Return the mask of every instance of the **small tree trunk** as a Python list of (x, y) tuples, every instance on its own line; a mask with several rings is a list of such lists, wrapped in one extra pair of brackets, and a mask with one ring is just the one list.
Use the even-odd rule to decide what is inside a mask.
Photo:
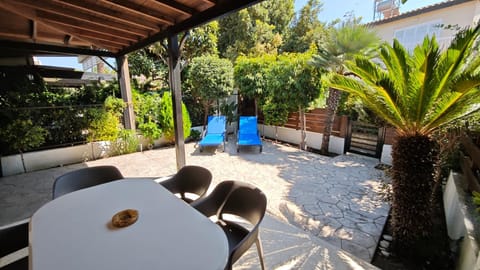
[(340, 93), (339, 90), (333, 88), (329, 88), (329, 95), (327, 99), (327, 116), (325, 120), (325, 124), (323, 133), (321, 149), (321, 153), (324, 154), (328, 154), (329, 143), (332, 130), (334, 120), (338, 105), (340, 97)]
[(24, 173), (26, 173), (27, 172), (24, 160), (24, 156), (22, 151), (20, 151), (21, 158), (23, 169), (24, 169)]
[(208, 104), (204, 104), (204, 116), (203, 127), (202, 131), (204, 132), (206, 129), (207, 122), (208, 118), (208, 111), (209, 107)]
[(275, 143), (278, 143), (278, 128), (275, 124)]
[(306, 131), (305, 114), (303, 109), (299, 106), (299, 113), (301, 132), (300, 149), (302, 150), (306, 150)]

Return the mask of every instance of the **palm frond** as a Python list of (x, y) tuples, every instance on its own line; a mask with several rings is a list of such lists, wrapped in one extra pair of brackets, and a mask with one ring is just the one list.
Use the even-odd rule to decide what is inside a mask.
[(437, 95), (441, 95), (445, 91), (449, 91), (451, 79), (455, 77), (458, 74), (462, 72), (467, 60), (472, 54), (473, 49), (480, 32), (480, 23), (474, 28), (470, 29), (470, 28), (465, 29), (458, 32), (450, 45), (440, 58), (437, 72), (443, 72), (438, 74), (440, 81)]
[(403, 121), (396, 105), (386, 91), (381, 87), (365, 83), (355, 78), (347, 77), (337, 74), (333, 74), (328, 81), (328, 86), (339, 90), (347, 92), (360, 98), (364, 104), (381, 117), (391, 124), (396, 127), (402, 126)]
[[(462, 74), (456, 78), (452, 87), (452, 91), (459, 92), (461, 93), (470, 89), (475, 88), (480, 86), (480, 73), (475, 75), (471, 74)], [(479, 96), (480, 95), (480, 91), (478, 91)]]
[(330, 82), (331, 87), (351, 93), (361, 98), (365, 105), (398, 129), (402, 134), (422, 134), (427, 135), (445, 124), (460, 118), (476, 110), (480, 110), (480, 91), (476, 88), (480, 87), (480, 56), (475, 49), (480, 35), (480, 25), (472, 29), (464, 30), (458, 34), (449, 48), (445, 51), (441, 51), (435, 38), (425, 38), (423, 43), (416, 48), (412, 54), (408, 53), (398, 41), (394, 41), (393, 46), (384, 43), (379, 50), (379, 56), (381, 63), (374, 62), (364, 57), (356, 57), (354, 61), (347, 62), (346, 66), (359, 79), (343, 78), (339, 75), (334, 76)]
[[(416, 79), (417, 87), (413, 88), (409, 87), (410, 92), (413, 94), (408, 103), (415, 103), (415, 110), (411, 112), (414, 113), (411, 118), (416, 122), (420, 122), (427, 112), (433, 97), (438, 90), (437, 85), (434, 83), (437, 77), (435, 72), (437, 63), (440, 56), (440, 50), (434, 35), (431, 39), (427, 35), (421, 45), (415, 48), (413, 58), (414, 68), (417, 72)], [(411, 79), (410, 84), (415, 83)]]
[(385, 66), (389, 74), (395, 74), (395, 76), (391, 76), (395, 79), (395, 88), (402, 92), (397, 93), (399, 96), (403, 96), (403, 89), (405, 89), (408, 84), (410, 73), (409, 55), (405, 48), (395, 39), (392, 47), (388, 44), (384, 43), (380, 48), (379, 56)]
[(426, 121), (427, 123), (423, 128), (422, 132), (428, 134), (441, 127), (467, 115), (472, 113), (472, 112), (480, 110), (480, 95), (478, 90), (473, 88), (466, 92), (462, 93), (457, 92), (453, 92), (447, 95), (444, 95), (442, 99), (437, 102), (438, 106), (436, 106), (434, 112), (431, 117), (427, 117)]

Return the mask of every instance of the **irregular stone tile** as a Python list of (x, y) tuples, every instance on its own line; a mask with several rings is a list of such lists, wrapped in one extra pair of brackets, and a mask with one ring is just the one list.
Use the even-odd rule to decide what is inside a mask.
[(378, 235), (379, 230), (375, 223), (369, 222), (358, 222), (360, 223), (356, 223), (356, 227), (361, 231), (370, 235)]
[(351, 241), (342, 239), (341, 242), (341, 248), (351, 253), (356, 255), (357, 257), (362, 259), (365, 260), (370, 260), (373, 255), (370, 253), (369, 249), (368, 249), (357, 244)]
[(349, 240), (360, 246), (367, 248), (374, 246), (376, 246), (377, 242), (368, 234), (362, 232), (356, 229), (350, 228), (342, 227), (335, 232), (335, 235), (343, 240)]
[(342, 227), (353, 228), (351, 229), (356, 229), (356, 227), (357, 227), (355, 222), (349, 219), (345, 218), (340, 218), (336, 220), (344, 226)]
[(342, 218), (343, 216), (343, 214), (341, 210), (334, 204), (322, 203), (323, 204), (319, 204), (319, 206), (323, 212), (324, 214), (324, 216), (334, 218)]
[(315, 204), (306, 204), (304, 205), (303, 206), (304, 210), (308, 213), (314, 216), (319, 215), (324, 215), (324, 213), (320, 207), (319, 207)]

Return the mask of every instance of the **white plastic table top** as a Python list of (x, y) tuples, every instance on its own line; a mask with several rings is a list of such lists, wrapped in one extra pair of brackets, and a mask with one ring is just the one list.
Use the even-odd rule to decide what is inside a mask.
[[(126, 179), (96, 186), (67, 194), (49, 202), (35, 212), (30, 221), (29, 241), (30, 241), (30, 270), (81, 269), (124, 270), (179, 269), (224, 269), (228, 259), (228, 242), (221, 228), (187, 204), (153, 181), (145, 179)], [(111, 226), (111, 216), (124, 209), (136, 209), (140, 213), (137, 222), (125, 228), (115, 228)]]

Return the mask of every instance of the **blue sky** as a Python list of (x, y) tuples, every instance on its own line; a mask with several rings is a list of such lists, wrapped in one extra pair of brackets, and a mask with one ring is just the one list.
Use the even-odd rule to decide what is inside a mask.
[[(362, 22), (369, 22), (373, 20), (374, 8), (374, 0), (323, 0), (323, 9), (320, 15), (320, 20), (325, 22), (329, 22), (338, 18), (342, 19), (345, 14), (349, 12), (353, 12), (356, 17), (361, 17), (363, 18)], [(415, 9), (437, 3), (444, 1), (445, 0), (408, 0), (405, 5), (400, 4), (400, 12), (403, 13)], [(297, 11), (301, 9), (309, 0), (295, 0), (295, 10)]]
[[(363, 18), (362, 22), (368, 22), (373, 20), (373, 6), (374, 0), (323, 0), (323, 9), (320, 15), (320, 21), (329, 22), (338, 18), (342, 19), (346, 13), (353, 12), (356, 17), (361, 17)], [(70, 67), (80, 70), (82, 69), (81, 65), (77, 63), (77, 57), (38, 57), (43, 65)], [(415, 9), (437, 3), (443, 0), (409, 0), (406, 4), (400, 6), (400, 12), (403, 13)], [(295, 0), (295, 10), (298, 11), (309, 1), (307, 0)]]

